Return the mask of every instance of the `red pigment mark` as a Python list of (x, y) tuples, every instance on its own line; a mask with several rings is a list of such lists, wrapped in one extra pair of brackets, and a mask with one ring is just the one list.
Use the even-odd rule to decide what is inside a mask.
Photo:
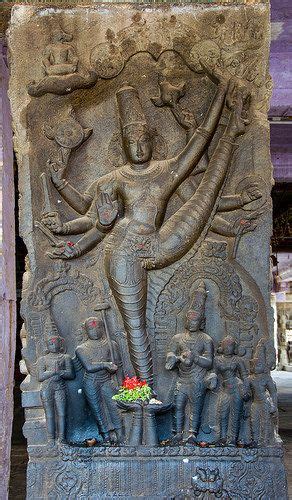
[(74, 247), (74, 243), (70, 241), (68, 241), (67, 244), (67, 246), (72, 247)]
[(197, 317), (197, 313), (195, 312), (190, 312), (188, 316), (190, 320), (191, 319), (195, 319)]
[(247, 221), (243, 219), (241, 219), (240, 222), (241, 225), (245, 225)]
[(89, 326), (93, 326), (93, 327), (97, 326), (97, 322), (95, 321), (93, 321), (89, 323)]

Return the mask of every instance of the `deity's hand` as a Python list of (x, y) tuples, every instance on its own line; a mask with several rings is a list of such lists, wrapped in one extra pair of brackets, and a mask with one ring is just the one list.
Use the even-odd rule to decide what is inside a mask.
[(254, 212), (250, 214), (236, 219), (233, 225), (233, 229), (234, 235), (242, 235), (255, 230), (257, 226), (257, 220), (259, 216), (262, 212)]
[(186, 351), (184, 351), (179, 358), (182, 363), (186, 366), (189, 367), (193, 364), (194, 360), (194, 356), (192, 354), (190, 350)]
[(213, 372), (208, 375), (207, 375), (205, 379), (206, 385), (207, 388), (212, 391), (215, 390), (218, 384), (218, 379), (217, 375)]
[(223, 88), (227, 90), (229, 79), (228, 75), (226, 75), (222, 69), (216, 65), (212, 67), (208, 64), (206, 60), (202, 59), (199, 60), (199, 61), (206, 74), (212, 82)]
[(41, 222), (52, 232), (56, 234), (62, 234), (63, 226), (59, 214), (56, 212), (51, 212), (44, 214), (42, 219)]
[(142, 267), (147, 270), (151, 270), (155, 269), (156, 265), (155, 260), (154, 258), (146, 258), (142, 260)]
[(241, 193), (241, 197), (242, 205), (245, 205), (249, 203), (262, 197), (262, 194), (259, 188), (259, 187), (258, 183), (254, 183), (249, 186)]
[(67, 165), (62, 161), (57, 161), (53, 162), (49, 159), (47, 162), (47, 165), (50, 172), (51, 178), (53, 183), (57, 189), (64, 185), (64, 176)]
[(233, 78), (231, 78), (229, 82), (226, 98), (226, 104), (229, 110), (233, 111), (237, 111), (241, 116), (244, 105), (247, 107), (249, 104), (250, 97), (250, 93), (246, 86), (240, 85), (238, 81)]
[(58, 258), (66, 260), (68, 259), (72, 259), (78, 257), (80, 254), (80, 249), (77, 243), (75, 244), (69, 241), (68, 242), (62, 241), (61, 241), (57, 244), (53, 245), (53, 251), (51, 252), (47, 252), (47, 254), (50, 258), (54, 259), (58, 259)]
[(112, 362), (105, 362), (104, 364), (104, 368), (111, 373), (115, 373), (118, 369), (118, 366)]
[(100, 224), (103, 225), (108, 226), (112, 224), (116, 218), (118, 214), (118, 205), (116, 200), (113, 202), (110, 197), (107, 193), (100, 193), (100, 194), (96, 202), (97, 211)]
[(175, 356), (174, 354), (172, 355), (167, 356), (167, 360), (165, 366), (166, 369), (169, 370), (173, 369), (175, 366), (178, 360), (177, 356)]

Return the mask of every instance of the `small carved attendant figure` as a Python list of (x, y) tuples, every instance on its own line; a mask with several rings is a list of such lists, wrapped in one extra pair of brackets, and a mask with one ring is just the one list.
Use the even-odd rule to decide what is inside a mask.
[(248, 374), (244, 364), (238, 355), (238, 346), (236, 340), (230, 336), (226, 336), (221, 342), (217, 352), (221, 355), (215, 357), (214, 363), (214, 367), (221, 377), (222, 381), (222, 390), (219, 395), (219, 408), (220, 430), (220, 443), (233, 446), (236, 445), (239, 436), (240, 424), (243, 412), (243, 402), (249, 399), (248, 384), (247, 378)]
[(59, 30), (53, 34), (52, 43), (48, 45), (44, 51), (42, 61), (47, 75), (66, 75), (75, 73), (77, 71), (78, 59), (75, 48), (70, 44), (68, 42), (72, 41), (72, 35), (68, 34), (63, 31)]
[(41, 357), (38, 362), (38, 379), (41, 384), (41, 389), (40, 393), (45, 413), (46, 419), (48, 438), (49, 442), (54, 442), (56, 435), (56, 427), (58, 427), (58, 435), (61, 442), (65, 442), (66, 424), (66, 389), (65, 380), (73, 379), (75, 375), (72, 361), (69, 355), (64, 353), (62, 347), (62, 338), (56, 335), (49, 337), (47, 343), (48, 353)]
[(168, 371), (177, 367), (179, 374), (176, 389), (175, 409), (176, 419), (176, 432), (172, 442), (180, 442), (183, 438), (183, 433), (185, 425), (185, 415), (188, 401), (190, 405), (190, 425), (188, 442), (195, 443), (200, 424), (202, 410), (207, 389), (215, 389), (217, 382), (217, 376), (213, 373), (208, 373), (212, 367), (213, 359), (213, 343), (211, 337), (201, 330), (201, 326), (204, 320), (204, 310), (206, 295), (205, 284), (202, 282), (196, 291), (193, 306), (187, 313), (186, 318), (186, 331), (173, 337), (170, 348), (168, 353), (165, 367)]
[(90, 87), (96, 82), (97, 76), (95, 72), (87, 70), (81, 67), (75, 48), (71, 43), (73, 36), (60, 29), (53, 34), (51, 43), (43, 50), (42, 61), (46, 77), (37, 83), (33, 81), (28, 86), (28, 92), (31, 96), (38, 97), (48, 93), (52, 93), (62, 95), (67, 94), (77, 89)]
[(76, 355), (85, 369), (83, 384), (83, 390), (89, 406), (101, 432), (105, 440), (115, 443), (123, 440), (122, 421), (115, 402), (111, 398), (117, 393), (111, 376), (118, 371), (119, 359), (118, 345), (113, 341), (109, 342), (106, 337), (104, 323), (96, 318), (88, 318), (85, 323), (88, 340), (76, 348)]
[(254, 358), (250, 361), (251, 373), (249, 378), (252, 395), (251, 414), (251, 427), (253, 443), (259, 446), (270, 445), (275, 436), (275, 428), (277, 413), (277, 395), (276, 386), (268, 370), (266, 362), (263, 356)]

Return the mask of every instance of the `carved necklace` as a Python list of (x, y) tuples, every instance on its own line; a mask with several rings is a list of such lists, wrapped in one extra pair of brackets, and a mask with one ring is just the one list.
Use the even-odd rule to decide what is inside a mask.
[(138, 171), (133, 170), (129, 164), (127, 164), (120, 169), (119, 172), (122, 175), (127, 178), (134, 179), (138, 178), (136, 177), (141, 177), (145, 178), (151, 175), (151, 177), (156, 176), (160, 174), (162, 170), (162, 165), (156, 162), (154, 162), (154, 164), (144, 170), (136, 170)]

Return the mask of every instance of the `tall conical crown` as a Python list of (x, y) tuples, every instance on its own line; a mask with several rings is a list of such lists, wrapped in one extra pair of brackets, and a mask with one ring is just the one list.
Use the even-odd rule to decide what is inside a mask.
[(190, 305), (189, 310), (193, 310), (202, 314), (204, 313), (206, 300), (207, 295), (206, 288), (204, 281), (201, 281), (196, 288), (193, 293), (193, 299)]
[(119, 113), (122, 128), (134, 124), (138, 124), (147, 125), (146, 119), (144, 114), (137, 89), (131, 86), (124, 86), (118, 91), (117, 91), (116, 95)]

